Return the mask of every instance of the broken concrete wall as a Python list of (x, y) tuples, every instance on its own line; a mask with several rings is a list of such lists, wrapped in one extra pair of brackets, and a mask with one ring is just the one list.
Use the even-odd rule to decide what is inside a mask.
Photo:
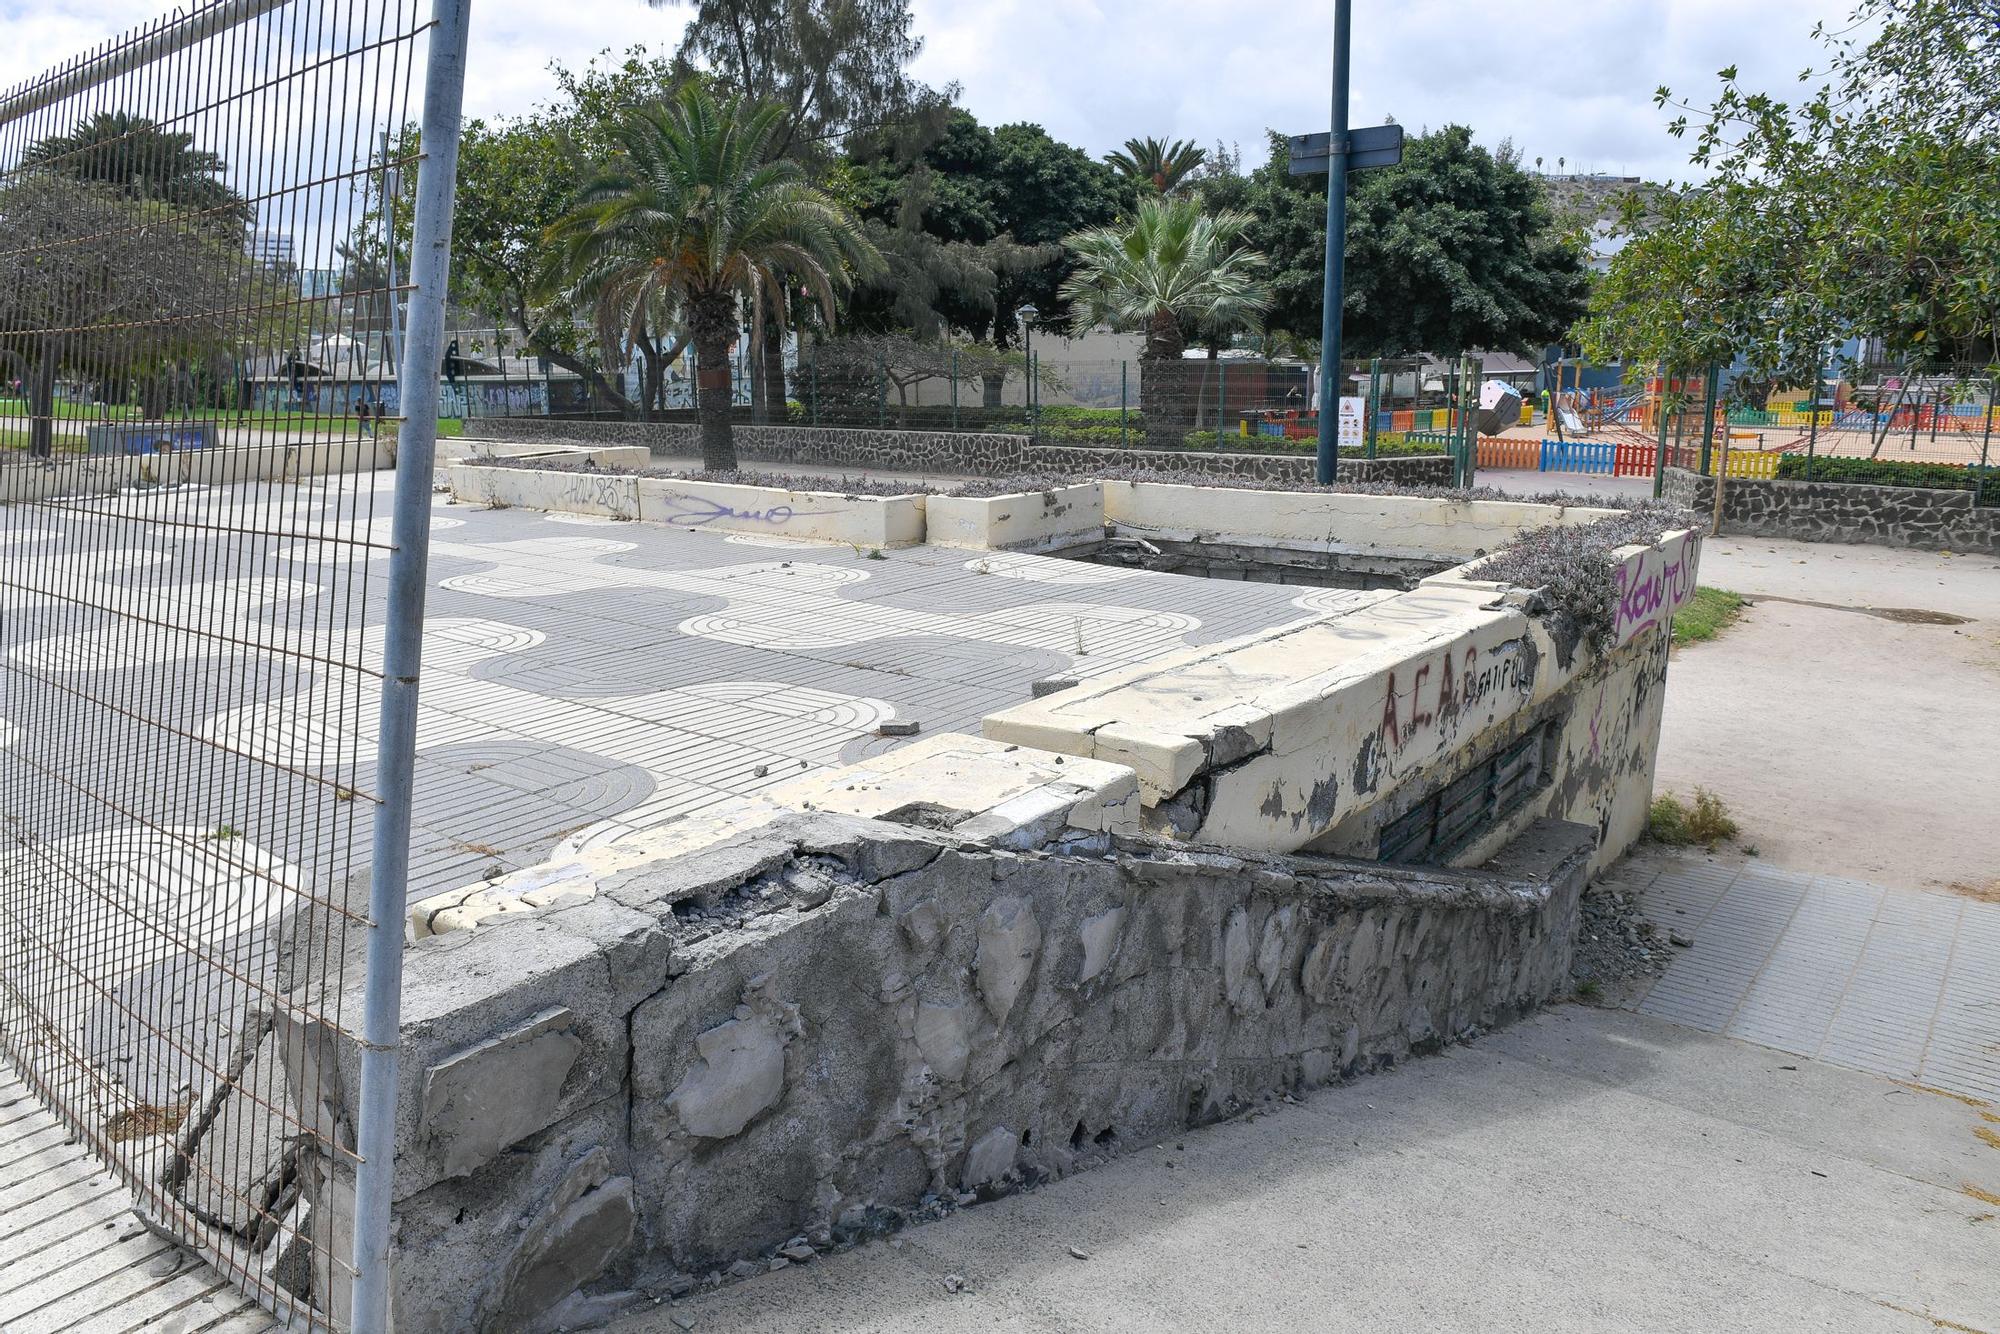
[[(699, 852), (626, 867), (584, 896), (417, 943), (409, 953), (394, 1238), (399, 1330), (547, 1328), (595, 1309), (577, 1290), (661, 1285), (762, 1257), (799, 1235), (823, 1245), (875, 1229), (932, 1197), (992, 1193), (1054, 1176), (1275, 1094), (1340, 1078), (1508, 1019), (1554, 995), (1563, 980), (1592, 830), (1539, 824), (1481, 872), (1415, 871), (1304, 857), (1243, 856), (1063, 828), (1044, 846), (1012, 852), (955, 834), (818, 812), (788, 812)], [(356, 1087), (351, 1075), (313, 1081), (323, 1088)], [(352, 1050), (328, 1058), (350, 1070)]]
[(1587, 664), (1581, 673), (1544, 701), (1513, 716), (1472, 745), (1455, 752), (1449, 762), (1385, 793), (1381, 800), (1355, 813), (1311, 846), (1317, 851), (1357, 857), (1376, 857), (1384, 828), (1523, 738), (1546, 730), (1541, 774), (1533, 786), (1496, 814), (1488, 829), (1449, 855), (1452, 866), (1480, 866), (1536, 820), (1557, 819), (1591, 827), (1598, 837), (1589, 867), (1593, 874), (1609, 866), (1644, 834), (1651, 800), (1667, 667), (1668, 635), (1649, 634)]
[[(1334, 846), (1357, 855), (1376, 855), (1364, 836), (1493, 756), (1497, 747), (1542, 723), (1560, 730), (1564, 754), (1583, 754), (1559, 780), (1554, 762), (1542, 766), (1534, 813), (1592, 823), (1606, 834), (1596, 864), (1615, 860), (1644, 826), (1631, 812), (1649, 802), (1668, 622), (1694, 591), (1700, 541), (1678, 530), (1649, 547), (1620, 548), (1613, 563), (1615, 620), (1602, 651), (1542, 612), (1536, 592), (1466, 577), (1461, 568), (1426, 578), (1411, 592), (1346, 603), (1317, 619), (1144, 662), (1065, 691), (996, 712), (982, 721), (988, 738), (1129, 766), (1138, 774), (1148, 827), (1164, 835), (1237, 848), (1283, 851)], [(1494, 830), (1519, 828), (1519, 803), (1493, 813), (1511, 817)], [(1465, 848), (1455, 844), (1444, 860), (1464, 865)]]

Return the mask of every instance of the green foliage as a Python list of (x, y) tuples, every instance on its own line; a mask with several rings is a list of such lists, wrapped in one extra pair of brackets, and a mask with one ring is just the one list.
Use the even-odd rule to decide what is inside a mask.
[(1126, 178), (1159, 195), (1171, 194), (1207, 161), (1207, 151), (1186, 140), (1166, 141), (1149, 137), (1128, 139), (1121, 150), (1105, 155), (1104, 161)]
[(1694, 138), (1689, 160), (1709, 179), (1663, 201), (1662, 216), (1616, 257), (1579, 332), (1587, 355), (1684, 368), (1744, 356), (1750, 379), (1811, 384), (1828, 343), (1858, 335), (1882, 338), (1893, 355), (1917, 363), (2000, 362), (2000, 74), (2000, 31), (1988, 0), (1864, 0), (1838, 32), (1817, 31), (1827, 50), (1824, 66), (1801, 75), (1806, 95), (1796, 103), (1742, 88), (1734, 67), (1720, 71), (1721, 88), (1709, 106), (1697, 107), (1660, 88), (1655, 103), (1678, 113), (1668, 132)]
[(70, 180), (107, 186), (129, 199), (158, 201), (183, 211), (203, 230), (226, 235), (240, 234), (252, 221), (255, 210), (222, 180), (227, 166), (219, 154), (197, 147), (191, 134), (164, 129), (155, 120), (124, 111), (95, 113), (68, 131), (38, 139), (25, 152), (21, 163)]
[(873, 131), (902, 134), (924, 120), (942, 117), (956, 89), (933, 90), (909, 75), (909, 67), (923, 49), (907, 0), (648, 0), (655, 8), (686, 6), (692, 10), (676, 60), (681, 68), (704, 71), (730, 96), (778, 106), (781, 115), (769, 146), (771, 154), (810, 160), (824, 155), (846, 136)]
[[(1971, 490), (1977, 482), (1979, 505), (2000, 505), (2000, 467), (1982, 471), (1958, 465), (1842, 457), (1819, 457), (1810, 461), (1811, 480), (1823, 482), (1950, 490)], [(1779, 459), (1776, 477), (1782, 480), (1806, 480), (1809, 462), (1803, 455), (1787, 454)]]
[(1717, 843), (1733, 839), (1739, 831), (1738, 823), (1729, 816), (1721, 799), (1707, 790), (1697, 786), (1692, 807), (1671, 794), (1663, 794), (1654, 800), (1649, 811), (1648, 832), (1655, 841), (1671, 846), (1689, 846), (1697, 844), (1712, 849)]
[[(1510, 148), (1493, 153), (1473, 144), (1469, 128), (1451, 126), (1407, 138), (1402, 165), (1350, 174), (1342, 355), (1349, 357), (1492, 349), (1526, 351), (1557, 340), (1583, 311), (1588, 281), (1579, 240), (1555, 227), (1535, 176), (1521, 170)], [(1325, 236), (1326, 178), (1290, 175), (1285, 140), (1274, 133), (1266, 162), (1247, 176), (1219, 172), (1203, 181), (1202, 196), (1210, 206), (1243, 209), (1255, 218), (1245, 239), (1270, 261), (1270, 327), (1313, 341), (1319, 336)]]
[(1185, 332), (1192, 327), (1229, 328), (1255, 325), (1270, 302), (1270, 294), (1261, 277), (1264, 259), (1242, 243), (1252, 218), (1230, 210), (1210, 215), (1192, 199), (1152, 198), (1142, 200), (1131, 224), (1077, 232), (1064, 242), (1076, 257), (1077, 267), (1061, 291), (1072, 306), (1072, 327), (1078, 334), (1099, 323), (1146, 333), (1143, 356), (1149, 360), (1177, 360), (1185, 345)]
[(735, 338), (739, 301), (760, 321), (766, 309), (782, 319), (787, 284), (808, 292), (831, 323), (836, 289), (881, 262), (849, 210), (806, 181), (796, 161), (766, 159), (783, 114), (773, 103), (750, 108), (716, 101), (699, 82), (689, 82), (669, 102), (631, 111), (613, 130), (614, 156), (579, 188), (574, 206), (549, 228), (550, 266), (545, 283), (569, 292), (571, 303), (617, 312), (627, 328), (672, 317), (684, 322), (696, 349), (702, 386), (697, 397), (707, 467), (721, 469), (735, 466), (729, 426), (729, 345)]
[[(884, 134), (856, 140), (851, 157), (833, 173), (828, 185), (867, 219), (891, 266), (884, 278), (855, 292), (850, 322), (871, 330), (943, 328), (1005, 350), (1018, 340), (1019, 310), (1035, 305), (1038, 325), (1051, 328), (1067, 319), (1058, 288), (1073, 266), (1059, 242), (1073, 231), (1112, 222), (1131, 195), (1107, 167), (1029, 123), (988, 129), (967, 112), (953, 111), (935, 140), (913, 156)], [(882, 242), (882, 228), (895, 231), (894, 240)]]
[(1745, 603), (1743, 596), (1735, 592), (1699, 586), (1691, 602), (1673, 615), (1671, 641), (1674, 646), (1711, 640), (1737, 620)]

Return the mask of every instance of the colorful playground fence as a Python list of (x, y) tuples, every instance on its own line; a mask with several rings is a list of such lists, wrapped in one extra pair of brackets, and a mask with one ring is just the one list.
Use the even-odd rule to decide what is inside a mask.
[[(1655, 472), (1657, 446), (1650, 442), (1625, 441), (1527, 440), (1483, 436), (1478, 443), (1478, 466), (1484, 468), (1639, 477), (1651, 476)], [(1718, 445), (1712, 450), (1708, 472), (1712, 475), (1720, 468), (1726, 477), (1748, 479), (1775, 479), (1781, 452), (1750, 449), (1724, 449)], [(1699, 466), (1693, 451), (1682, 450), (1690, 466)]]
[(1477, 463), (1480, 468), (1521, 469), (1540, 469), (1541, 442), (1535, 440), (1503, 437), (1480, 437), (1477, 446)]

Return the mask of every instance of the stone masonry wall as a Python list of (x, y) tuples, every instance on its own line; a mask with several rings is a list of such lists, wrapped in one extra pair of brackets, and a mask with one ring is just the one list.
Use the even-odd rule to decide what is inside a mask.
[[(1308, 454), (1273, 455), (1169, 449), (1127, 449), (1035, 444), (1026, 436), (988, 433), (740, 425), (734, 431), (739, 456), (745, 463), (797, 463), (934, 474), (988, 476), (1049, 472), (1088, 476), (1106, 469), (1133, 467), (1193, 475), (1308, 482), (1314, 478), (1315, 460)], [(578, 421), (538, 418), (489, 418), (472, 424), (481, 438), (524, 441), (571, 441), (646, 446), (656, 451), (691, 457), (699, 453), (698, 428), (687, 423)], [(1342, 482), (1388, 482), (1405, 485), (1451, 485), (1451, 459), (1441, 455), (1340, 459), (1337, 475)]]
[[(1400, 869), (1315, 858), (1242, 856), (1095, 833), (1013, 853), (934, 830), (797, 811), (607, 880), (601, 892), (415, 943), (406, 957), (404, 1051), (395, 1213), (397, 1329), (405, 1331), (548, 1329), (598, 1318), (637, 1288), (679, 1290), (715, 1271), (761, 1272), (783, 1247), (823, 1248), (866, 1237), (936, 1200), (984, 1198), (1067, 1173), (1283, 1092), (1343, 1078), (1510, 1019), (1555, 995), (1565, 975), (1592, 830), (1556, 822), (1535, 826), (1480, 872)], [(356, 1053), (288, 1024), (288, 1045), (329, 1065), (313, 1087), (353, 1090)]]
[[(1970, 490), (1941, 490), (1819, 482), (1731, 479), (1723, 485), (1723, 532), (1831, 543), (1869, 543), (1896, 547), (2000, 554), (2000, 508), (1976, 506)], [(1667, 501), (1689, 508), (1705, 518), (1713, 513), (1715, 480), (1686, 469), (1666, 468), (1664, 494)]]

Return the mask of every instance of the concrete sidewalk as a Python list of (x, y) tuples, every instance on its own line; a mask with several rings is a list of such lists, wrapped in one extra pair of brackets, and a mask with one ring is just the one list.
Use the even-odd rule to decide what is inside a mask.
[(1214, 1330), (1639, 1331), (1992, 1331), (2000, 1328), (2000, 1161), (1992, 1108), (1624, 1013), (1570, 1006), (1432, 1059), (1134, 1153), (1096, 1170), (850, 1251), (625, 1318), (624, 1334), (730, 1331)]

